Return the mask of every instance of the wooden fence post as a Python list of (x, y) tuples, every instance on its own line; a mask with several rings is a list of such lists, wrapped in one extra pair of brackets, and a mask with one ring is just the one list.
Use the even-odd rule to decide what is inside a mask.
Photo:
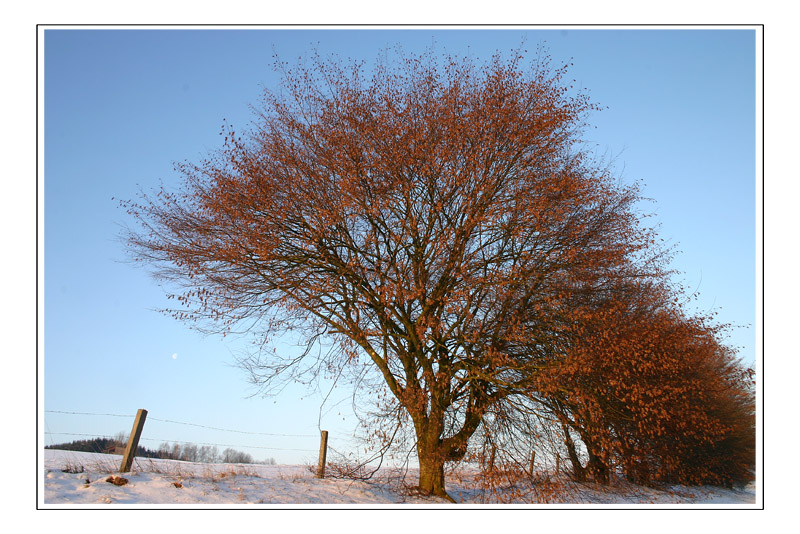
[(317, 473), (317, 478), (324, 478), (327, 452), (328, 431), (323, 430), (321, 433), (320, 452), (319, 457), (319, 461)]
[(531, 454), (529, 468), (529, 473), (531, 477), (533, 477), (535, 470), (535, 462), (536, 450), (534, 449)]
[(122, 463), (120, 469), (121, 473), (129, 472), (136, 452), (147, 414), (147, 411), (143, 409), (139, 409), (137, 413), (129, 439), (124, 453)]

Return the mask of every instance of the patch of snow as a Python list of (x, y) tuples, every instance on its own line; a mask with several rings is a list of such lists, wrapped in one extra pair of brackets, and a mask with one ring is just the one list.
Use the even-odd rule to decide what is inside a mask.
[[(94, 507), (109, 505), (123, 507), (237, 507), (244, 506), (284, 508), (378, 507), (415, 505), (449, 507), (454, 505), (441, 499), (414, 494), (410, 489), (416, 482), (417, 473), (410, 468), (403, 479), (393, 470), (381, 471), (377, 477), (369, 481), (315, 477), (307, 466), (244, 464), (204, 464), (168, 460), (136, 458), (132, 472), (123, 474), (129, 483), (119, 486), (106, 481), (109, 475), (118, 472), (121, 456), (46, 449), (44, 453), (43, 487), (40, 496), (41, 508)], [(627, 507), (633, 505), (735, 508), (756, 508), (756, 487), (753, 483), (740, 490), (711, 487), (691, 487), (675, 486), (661, 490), (630, 485), (618, 485), (611, 488), (588, 484), (572, 484), (565, 493), (552, 496), (544, 503), (536, 506)], [(487, 507), (496, 502), (476, 485), (467, 472), (461, 472), (447, 480), (447, 492), (461, 505)], [(523, 492), (506, 506), (532, 505)]]

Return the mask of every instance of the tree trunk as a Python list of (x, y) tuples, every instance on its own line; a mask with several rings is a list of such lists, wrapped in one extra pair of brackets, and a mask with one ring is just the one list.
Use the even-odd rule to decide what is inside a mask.
[(428, 423), (421, 425), (417, 428), (417, 450), (420, 469), (419, 478), (419, 489), (421, 493), (436, 496), (455, 502), (447, 493), (445, 488), (444, 465), (449, 456), (440, 437), (440, 430), (439, 425)]
[(568, 426), (562, 421), (561, 425), (564, 433), (564, 441), (572, 467), (573, 476), (575, 480), (581, 482), (586, 480), (586, 473), (584, 468), (581, 464), (575, 446), (574, 442), (571, 437)]
[[(444, 430), (444, 415), (448, 405), (441, 400), (442, 394), (431, 393), (433, 399), (428, 403), (410, 403), (401, 398), (413, 421), (417, 439), (417, 453), (420, 467), (419, 484), (419, 492), (440, 497), (452, 502), (456, 502), (445, 490), (444, 466), (447, 461), (456, 462), (461, 461), (467, 452), (467, 442), (480, 425), (487, 406), (502, 397), (486, 395), (481, 387), (472, 385), (470, 391), (465, 418), (459, 431), (446, 438), (442, 438)], [(427, 392), (420, 392), (417, 398), (427, 399)]]
[(420, 457), (419, 490), (424, 493), (444, 498), (452, 502), (455, 502), (447, 493), (445, 489), (444, 468), (444, 461), (439, 454), (435, 454), (428, 457)]
[(587, 469), (595, 481), (604, 484), (609, 484), (609, 470), (605, 462), (601, 458), (590, 451), (589, 454), (589, 460), (587, 464)]

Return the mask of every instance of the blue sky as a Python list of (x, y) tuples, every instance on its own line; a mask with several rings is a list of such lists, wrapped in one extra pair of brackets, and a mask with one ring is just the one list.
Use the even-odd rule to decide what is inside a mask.
[[(115, 199), (135, 198), (138, 190), (179, 183), (172, 162), (195, 161), (219, 144), (222, 120), (244, 127), (251, 119), (249, 105), (257, 103), (263, 87), (275, 87), (278, 79), (271, 69), (273, 50), (288, 62), (308, 54), (315, 45), (321, 53), (370, 60), (384, 47), (398, 44), (417, 53), (435, 41), (438, 49), (482, 57), (517, 47), (524, 37), (530, 49), (540, 42), (548, 46), (555, 63), (572, 62), (571, 74), (605, 110), (592, 116), (586, 139), (613, 157), (624, 181), (643, 180), (643, 194), (656, 202), (642, 207), (656, 213), (662, 237), (681, 251), (673, 263), (686, 286), (699, 291), (698, 309), (719, 311), (718, 320), (742, 325), (729, 339), (747, 362), (756, 358), (756, 144), (756, 32), (748, 29), (530, 30), (514, 29), (322, 30), (134, 30), (44, 30), (44, 167), (39, 191), (44, 199), (44, 343), (40, 348), (40, 370), (44, 376), (44, 444), (129, 431), (137, 408), (150, 411), (141, 444), (153, 449), (162, 441), (188, 441), (228, 446), (287, 463), (315, 461), (319, 428), (331, 431), (330, 445), (344, 444), (355, 419), (349, 411), (349, 392), (336, 392), (321, 410), (323, 394), (291, 386), (276, 398), (251, 397), (245, 374), (233, 366), (233, 355), (246, 348), (248, 340), (205, 337), (155, 310), (166, 305), (164, 294), (145, 271), (129, 264), (118, 235), (127, 218)], [(55, 412), (131, 415), (130, 419), (113, 416), (60, 414)], [(241, 432), (226, 432), (165, 421), (175, 421)]]

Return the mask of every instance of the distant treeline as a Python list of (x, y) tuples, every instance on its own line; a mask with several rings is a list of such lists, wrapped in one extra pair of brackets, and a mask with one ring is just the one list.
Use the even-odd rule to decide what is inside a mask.
[[(256, 462), (251, 455), (228, 447), (220, 453), (217, 447), (212, 445), (199, 446), (192, 443), (171, 443), (164, 442), (155, 451), (139, 445), (135, 457), (178, 460), (202, 463), (244, 463), (248, 464), (259, 463), (270, 465), (275, 465), (274, 457), (261, 462)], [(54, 449), (107, 454), (121, 454), (126, 445), (127, 439), (102, 438), (98, 437), (88, 440), (78, 440), (67, 443), (48, 445), (45, 449)]]
[[(86, 452), (109, 454), (119, 453), (125, 448), (125, 443), (109, 438), (94, 438), (87, 440), (78, 440), (67, 443), (49, 445), (44, 448), (49, 449), (53, 449)], [(164, 458), (159, 451), (150, 450), (140, 445), (137, 448), (136, 457), (159, 458)]]

